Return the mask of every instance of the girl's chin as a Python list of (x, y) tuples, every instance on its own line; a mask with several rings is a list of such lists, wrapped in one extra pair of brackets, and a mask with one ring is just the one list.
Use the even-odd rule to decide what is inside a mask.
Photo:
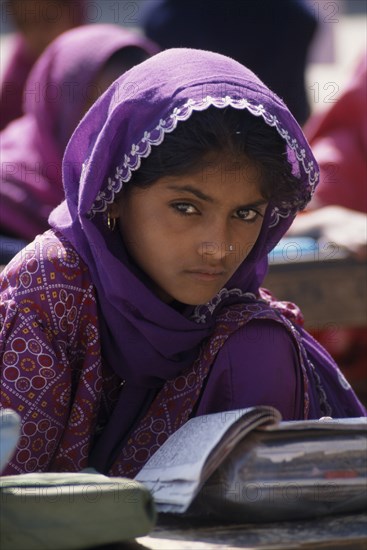
[(173, 289), (171, 293), (170, 290), (165, 290), (161, 288), (156, 288), (155, 292), (159, 299), (168, 304), (175, 302), (184, 304), (188, 306), (194, 306), (203, 305), (211, 301), (224, 286), (210, 284), (209, 281), (205, 281), (198, 285), (185, 285), (184, 289)]

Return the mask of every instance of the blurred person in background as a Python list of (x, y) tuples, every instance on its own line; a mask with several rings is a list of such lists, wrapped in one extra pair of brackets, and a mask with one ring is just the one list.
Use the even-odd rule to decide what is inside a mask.
[[(3, 237), (11, 237), (28, 241), (48, 228), (47, 219), (50, 211), (64, 199), (61, 171), (61, 163), (65, 147), (78, 122), (93, 103), (112, 82), (127, 70), (158, 51), (156, 45), (138, 34), (115, 25), (103, 25), (93, 24), (71, 30), (58, 37), (44, 52), (35, 65), (26, 84), (24, 96), (25, 112), (24, 116), (12, 122), (0, 134), (1, 175), (0, 184), (0, 232)], [(130, 93), (134, 94), (134, 86), (132, 82)]]
[(22, 100), (24, 87), (29, 74), (35, 62), (49, 44), (58, 36), (69, 29), (83, 24), (83, 8), (84, 0), (6, 0), (3, 4), (3, 18), (9, 18), (12, 22), (16, 31), (12, 37), (9, 46), (10, 50), (0, 87), (0, 130), (6, 127), (9, 122), (19, 117), (23, 114)]
[[(367, 259), (367, 58), (364, 52), (359, 59), (342, 94), (326, 111), (313, 115), (305, 126), (304, 130), (320, 168), (320, 182), (315, 194), (306, 212), (298, 216), (288, 232), (289, 236), (310, 235), (324, 242), (331, 242), (364, 263)], [(367, 404), (367, 326), (361, 326), (352, 328), (338, 327), (320, 330), (315, 336), (331, 354), (346, 374), (362, 400)]]
[(352, 210), (367, 213), (367, 97), (367, 55), (363, 54), (358, 61), (344, 90), (336, 102), (332, 104), (325, 112), (318, 113), (311, 117), (304, 129), (320, 166), (320, 184), (311, 204), (312, 208), (329, 205), (339, 205)]
[(300, 124), (304, 124), (310, 113), (305, 81), (305, 72), (308, 52), (317, 27), (317, 21), (311, 6), (304, 0), (225, 0), (167, 0), (163, 0), (158, 6), (155, 2), (144, 13), (142, 23), (146, 36), (158, 43), (163, 49), (174, 47), (189, 47), (214, 51), (229, 56), (250, 68), (276, 93), (280, 96)]

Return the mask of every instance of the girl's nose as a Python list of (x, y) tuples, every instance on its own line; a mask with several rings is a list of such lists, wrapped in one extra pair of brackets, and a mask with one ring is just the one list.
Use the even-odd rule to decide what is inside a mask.
[(220, 261), (230, 253), (234, 251), (235, 245), (230, 239), (230, 232), (222, 220), (216, 220), (218, 221), (210, 224), (209, 223), (207, 228), (202, 228), (202, 232), (201, 237), (203, 237), (199, 244), (198, 251), (201, 256), (209, 261)]
[(221, 260), (230, 253), (232, 253), (235, 249), (235, 245), (224, 241), (204, 241), (200, 243), (199, 250), (200, 255), (205, 258), (209, 259), (216, 260), (216, 261)]

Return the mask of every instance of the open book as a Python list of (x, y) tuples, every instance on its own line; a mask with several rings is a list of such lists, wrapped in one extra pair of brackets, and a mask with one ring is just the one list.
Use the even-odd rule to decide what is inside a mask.
[(225, 517), (232, 520), (256, 520), (269, 521), (357, 511), (367, 506), (367, 418), (329, 419), (282, 422), (280, 413), (272, 407), (260, 406), (252, 408), (207, 415), (191, 419), (169, 438), (140, 471), (136, 479), (146, 485), (152, 494), (159, 512), (180, 513), (188, 512)]

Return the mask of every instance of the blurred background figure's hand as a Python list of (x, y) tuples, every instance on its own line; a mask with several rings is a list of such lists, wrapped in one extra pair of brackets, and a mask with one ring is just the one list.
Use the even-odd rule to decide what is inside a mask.
[(367, 260), (367, 214), (336, 205), (322, 207), (300, 215), (296, 218), (292, 226), (288, 232), (288, 236), (296, 236), (309, 235), (315, 237), (321, 242), (333, 243), (336, 246), (344, 249), (352, 256), (362, 260)]

